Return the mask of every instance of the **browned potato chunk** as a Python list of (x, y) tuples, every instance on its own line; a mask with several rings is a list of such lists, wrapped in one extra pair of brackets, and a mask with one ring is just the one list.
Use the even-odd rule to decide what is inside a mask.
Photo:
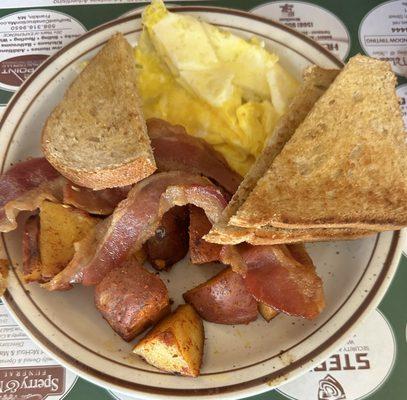
[(166, 371), (183, 375), (197, 377), (199, 374), (203, 354), (204, 338), (204, 330), (202, 321), (194, 309), (189, 305), (180, 305), (176, 311), (162, 321), (148, 333), (146, 337), (137, 344), (134, 349), (134, 353), (142, 357), (150, 364), (158, 368)]
[(193, 305), (203, 319), (211, 322), (223, 324), (246, 324), (257, 319), (258, 312), (257, 307), (257, 302), (247, 290), (240, 275), (233, 272), (229, 266), (206, 282), (186, 292), (183, 296), (186, 302)]
[(5, 291), (7, 288), (8, 280), (9, 264), (8, 260), (2, 259), (0, 259), (0, 296), (3, 296)]
[(258, 310), (262, 317), (268, 322), (269, 322), (275, 317), (278, 315), (278, 311), (277, 311), (273, 308), (263, 303), (259, 302), (258, 305)]
[(168, 292), (166, 286), (158, 276), (148, 271), (134, 260), (130, 260), (122, 266), (111, 270), (95, 288), (95, 302), (96, 306), (110, 325), (124, 340), (129, 341), (151, 325), (157, 322), (170, 311)]
[(74, 255), (74, 243), (84, 238), (89, 232), (100, 220), (91, 216), (83, 211), (75, 209), (70, 206), (44, 201), (40, 208), (40, 226), (39, 243), (41, 262), (42, 266), (41, 271), (43, 281), (48, 281), (63, 269), (67, 265)]

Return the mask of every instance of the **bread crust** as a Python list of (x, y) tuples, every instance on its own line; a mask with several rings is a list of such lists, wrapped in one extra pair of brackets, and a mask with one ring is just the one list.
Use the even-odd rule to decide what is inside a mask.
[(55, 158), (50, 154), (48, 154), (47, 160), (64, 176), (71, 181), (81, 186), (97, 190), (115, 187), (120, 187), (132, 184), (154, 173), (156, 169), (155, 162), (147, 158), (140, 157), (129, 163), (112, 168), (94, 171), (89, 171), (70, 168), (61, 163), (59, 159)]
[(271, 245), (293, 243), (344, 240), (352, 240), (361, 238), (371, 236), (377, 233), (376, 231), (359, 229), (345, 228), (339, 228), (293, 229), (275, 228), (270, 226), (257, 229), (242, 228), (229, 225), (220, 230), (212, 230), (210, 237), (203, 237), (210, 242), (224, 245), (229, 244), (237, 244), (245, 242), (255, 245)]

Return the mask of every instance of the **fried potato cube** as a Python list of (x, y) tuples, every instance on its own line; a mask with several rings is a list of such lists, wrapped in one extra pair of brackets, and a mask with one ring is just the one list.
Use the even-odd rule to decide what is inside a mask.
[(269, 322), (275, 317), (279, 314), (275, 309), (269, 306), (264, 303), (259, 302), (258, 305), (258, 310), (262, 317), (268, 322)]
[(193, 306), (202, 318), (208, 321), (221, 324), (247, 324), (257, 319), (258, 313), (256, 300), (253, 297), (247, 290), (244, 284), (243, 279), (240, 275), (234, 272), (229, 266), (209, 280), (186, 292), (183, 295), (185, 301)]
[(137, 263), (135, 259), (131, 259), (123, 265), (110, 271), (95, 288), (95, 293), (94, 297), (96, 306), (103, 316), (117, 334), (118, 333), (124, 340), (129, 341), (146, 329), (158, 321), (170, 312), (168, 291), (165, 285), (158, 276), (148, 271), (142, 266)]
[(40, 223), (39, 244), (41, 264), (42, 264), (41, 271), (43, 281), (48, 281), (63, 269), (64, 269), (74, 255), (74, 243), (83, 239), (100, 220), (91, 216), (83, 211), (75, 209), (69, 206), (48, 201), (44, 201), (41, 205), (40, 210)]
[(183, 304), (179, 306), (175, 311), (156, 326), (134, 347), (133, 352), (143, 358), (150, 364), (158, 368), (166, 371), (183, 375), (195, 377), (199, 375), (203, 355), (204, 339), (204, 329), (202, 321), (197, 313), (192, 306)]
[(6, 291), (8, 284), (9, 263), (7, 259), (0, 259), (0, 296), (3, 296), (5, 291)]

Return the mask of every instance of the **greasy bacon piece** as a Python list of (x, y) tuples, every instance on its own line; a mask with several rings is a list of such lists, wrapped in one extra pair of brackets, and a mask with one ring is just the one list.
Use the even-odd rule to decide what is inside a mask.
[(33, 215), (28, 218), (25, 223), (23, 235), (23, 249), (22, 253), (23, 274), (25, 282), (42, 282), (41, 265), (39, 243), (39, 229), (40, 231), (39, 222), (39, 215)]
[(61, 198), (62, 186), (65, 180), (48, 162), (45, 158), (33, 158), (26, 161), (18, 163), (11, 168), (4, 174), (0, 176), (0, 232), (8, 232), (15, 229), (17, 226), (16, 218), (20, 211), (32, 211), (36, 209), (44, 199), (57, 200)]
[(202, 238), (211, 230), (212, 225), (206, 216), (204, 211), (197, 207), (190, 205), (189, 208), (190, 215), (189, 232), (189, 239), (190, 259), (193, 264), (200, 264), (212, 262), (220, 260), (220, 253), (223, 246), (207, 242)]
[(202, 318), (208, 321), (221, 324), (247, 324), (257, 319), (258, 313), (257, 302), (248, 291), (245, 286), (242, 276), (234, 272), (228, 267), (206, 282), (190, 290), (183, 294), (185, 301), (193, 306)]
[(169, 171), (180, 170), (203, 175), (213, 180), (231, 194), (234, 194), (243, 178), (231, 169), (221, 154), (216, 151), (207, 143), (202, 139), (188, 135), (184, 128), (179, 125), (172, 125), (165, 121), (160, 119), (152, 118), (147, 121), (147, 128), (158, 170), (161, 171)]
[(144, 246), (148, 260), (155, 269), (160, 270), (166, 270), (179, 261), (184, 258), (188, 251), (188, 207), (179, 207), (175, 206), (164, 214), (155, 232), (154, 236), (147, 240)]
[(0, 204), (2, 207), (6, 203), (20, 196), (27, 191), (37, 187), (44, 182), (46, 182), (58, 178), (60, 175), (45, 158), (41, 157), (42, 158), (33, 158), (13, 165), (7, 172), (0, 176)]
[[(312, 260), (306, 250), (304, 244), (300, 243), (297, 243), (288, 245), (287, 246), (293, 258), (301, 264), (309, 266), (314, 269), (314, 266)], [(258, 302), (258, 308), (259, 312), (268, 323), (280, 313), (272, 307), (264, 303)]]
[(290, 253), (293, 258), (301, 264), (310, 266), (311, 267), (315, 269), (315, 267), (311, 258), (305, 248), (304, 244), (302, 243), (294, 243), (292, 244), (287, 244), (286, 246), (289, 250)]
[(91, 214), (100, 215), (110, 215), (119, 203), (126, 198), (131, 186), (104, 189), (102, 190), (94, 190), (76, 185), (71, 182), (67, 182), (63, 189), (63, 203), (68, 204)]
[(166, 286), (158, 276), (148, 271), (132, 258), (120, 267), (112, 269), (105, 277), (95, 288), (94, 300), (96, 306), (106, 320), (110, 325), (124, 340), (129, 341), (153, 324), (169, 313), (170, 309), (168, 293)]
[(247, 289), (256, 300), (287, 314), (312, 319), (319, 315), (325, 305), (322, 284), (309, 257), (304, 254), (305, 250), (298, 247), (294, 248), (295, 257), (285, 245), (254, 246), (243, 244), (236, 247), (247, 267), (247, 272), (243, 279)]
[(121, 202), (111, 216), (98, 224), (94, 232), (76, 244), (76, 252), (73, 259), (65, 269), (44, 286), (49, 290), (59, 290), (71, 288), (72, 283), (81, 283), (85, 285), (94, 285), (100, 282), (110, 270), (124, 262), (130, 251), (137, 251), (155, 232), (163, 215), (171, 208), (176, 205), (181, 206), (188, 204), (193, 204), (204, 209), (207, 216), (211, 222), (216, 222), (227, 203), (219, 189), (203, 177), (185, 172), (175, 171), (155, 174), (136, 184), (129, 193), (127, 199)]

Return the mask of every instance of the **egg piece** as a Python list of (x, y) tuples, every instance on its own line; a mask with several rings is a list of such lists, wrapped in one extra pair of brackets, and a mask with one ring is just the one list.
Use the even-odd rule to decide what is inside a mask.
[[(173, 124), (181, 124), (189, 134), (202, 138), (223, 155), (230, 166), (241, 175), (245, 175), (263, 148), (265, 140), (272, 132), (281, 114), (295, 91), (296, 81), (278, 65), (278, 57), (264, 48), (264, 43), (254, 38), (247, 40), (187, 15), (169, 12), (161, 0), (153, 0), (143, 13), (143, 23), (144, 27), (135, 51), (135, 60), (139, 71), (137, 82), (145, 117), (161, 118)], [(289, 86), (285, 94), (285, 85)]]
[(170, 13), (165, 6), (163, 1), (159, 0), (152, 0), (150, 4), (144, 10), (142, 14), (142, 21), (144, 26), (147, 30), (151, 29), (154, 25)]
[(245, 174), (254, 159), (241, 145), (242, 140), (246, 135), (240, 130), (235, 111), (241, 104), (239, 93), (235, 93), (221, 108), (212, 107), (206, 102), (184, 88), (172, 74), (166, 65), (159, 58), (152, 45), (147, 32), (143, 32), (135, 49), (135, 60), (139, 70), (137, 81), (139, 93), (142, 100), (143, 111), (146, 118), (162, 118), (173, 124), (179, 124), (185, 127), (188, 133), (202, 138), (212, 145), (224, 145), (221, 152), (231, 167), (241, 174)]
[(153, 39), (154, 45), (159, 44), (159, 49), (177, 70), (201, 70), (212, 67), (218, 63), (218, 59), (200, 22), (194, 18), (181, 14), (169, 13), (150, 28), (150, 34)]
[(200, 71), (180, 70), (181, 85), (183, 83), (193, 91), (198, 96), (213, 106), (218, 107), (222, 106), (233, 95), (234, 87), (232, 83), (234, 75), (229, 69), (221, 66)]
[(154, 0), (152, 11), (146, 12), (143, 16), (144, 23), (147, 28), (152, 42), (157, 52), (170, 69), (174, 76), (179, 76), (180, 84), (213, 106), (220, 106), (233, 95), (233, 72), (218, 63), (218, 59), (200, 21), (187, 15), (164, 12), (165, 7), (163, 3)]
[(248, 139), (244, 146), (252, 154), (256, 157), (261, 153), (265, 141), (269, 133), (272, 132), (280, 116), (278, 115), (269, 101), (257, 102), (252, 101), (244, 104), (237, 108), (236, 113), (240, 127), (246, 134)]
[(278, 64), (275, 64), (267, 73), (267, 79), (269, 87), (272, 103), (276, 111), (282, 116), (287, 110), (289, 104), (296, 93), (298, 88), (299, 84), (295, 79)]
[(233, 83), (241, 87), (244, 91), (243, 96), (247, 99), (256, 96), (262, 99), (270, 99), (269, 87), (266, 76), (268, 70), (272, 68), (278, 61), (278, 56), (267, 51), (263, 46), (262, 42), (258, 41), (247, 41), (240, 37), (207, 23), (202, 23), (205, 30), (220, 62), (224, 63), (234, 74), (234, 78)]

